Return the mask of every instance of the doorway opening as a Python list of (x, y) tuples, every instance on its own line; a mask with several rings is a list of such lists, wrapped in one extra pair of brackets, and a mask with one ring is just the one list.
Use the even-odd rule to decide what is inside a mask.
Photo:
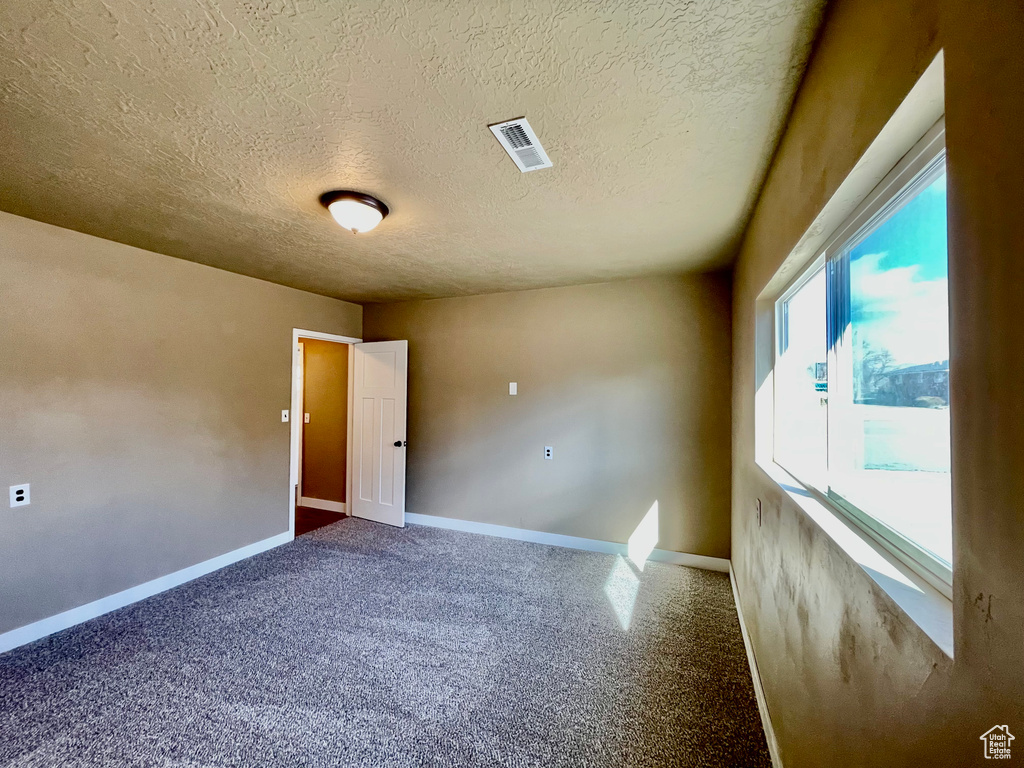
[(291, 461), (290, 482), (290, 530), (295, 537), (342, 519), (351, 512), (349, 504), (352, 366), (353, 345), (362, 339), (318, 332), (294, 329), (292, 343)]
[(297, 342), (302, 372), (301, 407), (296, 413), (300, 434), (300, 455), (295, 530), (297, 536), (338, 521), (347, 515), (348, 439), (351, 416), (349, 412), (349, 384), (351, 344), (301, 336)]
[(290, 532), (294, 537), (352, 516), (401, 527), (405, 524), (405, 451), (408, 345), (406, 341), (363, 343), (361, 339), (294, 328), (292, 343), (291, 451), (290, 484)]

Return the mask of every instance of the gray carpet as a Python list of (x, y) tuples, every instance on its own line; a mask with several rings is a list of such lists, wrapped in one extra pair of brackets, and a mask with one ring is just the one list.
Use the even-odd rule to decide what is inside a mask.
[(402, 530), (348, 519), (159, 596), (0, 656), (0, 766), (486, 766), (770, 766), (728, 580), (723, 574), (652, 563), (641, 573), (617, 557), (415, 526)]

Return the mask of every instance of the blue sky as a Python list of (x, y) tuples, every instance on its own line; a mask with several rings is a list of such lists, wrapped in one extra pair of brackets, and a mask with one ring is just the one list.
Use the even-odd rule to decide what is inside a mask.
[(851, 251), (851, 310), (855, 339), (857, 345), (890, 350), (896, 365), (911, 365), (948, 359), (948, 280), (946, 220), (946, 178), (944, 173)]

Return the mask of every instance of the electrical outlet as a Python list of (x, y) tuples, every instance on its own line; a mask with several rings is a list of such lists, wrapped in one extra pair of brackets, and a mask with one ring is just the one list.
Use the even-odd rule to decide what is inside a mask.
[(30, 501), (30, 484), (10, 486), (10, 508), (29, 505)]
[(287, 410), (282, 410), (281, 419), (282, 422), (285, 423), (289, 422), (289, 411)]
[(762, 524), (762, 503), (759, 497), (756, 501), (756, 513), (757, 523), (760, 528)]
[(553, 446), (545, 446), (544, 451), (544, 460), (553, 460)]

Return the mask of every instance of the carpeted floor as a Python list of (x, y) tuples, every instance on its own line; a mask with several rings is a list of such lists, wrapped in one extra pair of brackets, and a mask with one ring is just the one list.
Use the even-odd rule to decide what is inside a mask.
[(531, 766), (721, 766), (750, 768), (770, 765), (728, 580), (723, 574), (653, 563), (640, 572), (618, 557), (416, 526), (398, 529), (347, 519), (199, 580), (0, 657), (0, 766)]

